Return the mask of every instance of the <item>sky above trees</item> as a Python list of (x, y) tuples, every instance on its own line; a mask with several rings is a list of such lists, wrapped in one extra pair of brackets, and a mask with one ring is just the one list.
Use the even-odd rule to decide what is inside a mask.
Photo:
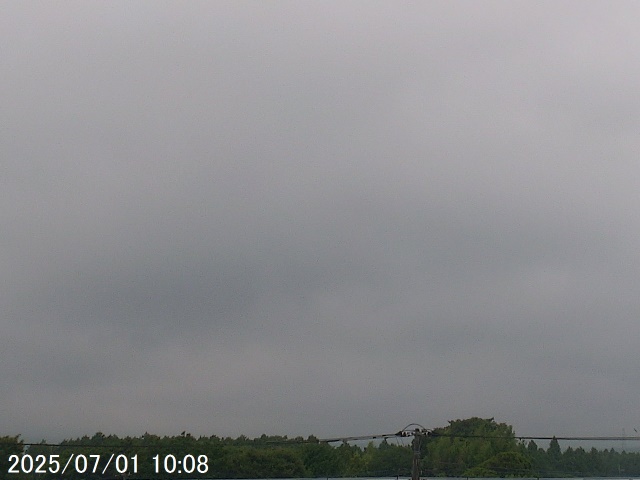
[(269, 2), (10, 3), (0, 18), (2, 187), (0, 367), (3, 434), (53, 440), (101, 431), (121, 435), (161, 434), (346, 436), (393, 432), (414, 421), (430, 427), (473, 416), (509, 422), (519, 435), (619, 435), (637, 428), (640, 371), (634, 363), (638, 344), (640, 241), (639, 201), (640, 7), (636, 2)]

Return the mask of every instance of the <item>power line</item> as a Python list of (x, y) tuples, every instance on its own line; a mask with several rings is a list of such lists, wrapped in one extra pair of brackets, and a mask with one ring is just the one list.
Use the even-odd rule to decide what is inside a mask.
[[(263, 443), (281, 443), (285, 444), (308, 443), (331, 443), (340, 442), (345, 443), (364, 440), (382, 440), (392, 438), (400, 438), (418, 435), (430, 438), (457, 438), (480, 439), (493, 439), (540, 440), (549, 441), (553, 440), (562, 441), (640, 441), (640, 436), (536, 436), (522, 435), (504, 436), (469, 434), (453, 434), (439, 433), (420, 426), (412, 430), (407, 428), (417, 424), (412, 424), (397, 432), (371, 435), (336, 437), (317, 439), (286, 439), (278, 441), (267, 441)], [(17, 443), (24, 446), (34, 446), (76, 448), (86, 447), (99, 448), (148, 448), (154, 446), (142, 443), (130, 444), (119, 444), (73, 443), (23, 442), (14, 436), (15, 440), (1, 439), (0, 444), (13, 444)]]

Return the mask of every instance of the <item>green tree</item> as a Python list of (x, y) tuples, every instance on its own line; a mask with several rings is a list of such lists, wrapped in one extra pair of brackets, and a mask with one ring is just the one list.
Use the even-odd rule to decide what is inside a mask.
[(422, 471), (431, 476), (460, 476), (466, 471), (481, 464), (501, 452), (514, 452), (518, 450), (519, 446), (511, 426), (504, 423), (497, 423), (493, 418), (485, 419), (474, 417), (469, 419), (450, 421), (448, 427), (435, 429), (423, 444), (423, 452)]
[(10, 455), (21, 455), (24, 451), (24, 444), (19, 435), (15, 436), (4, 436), (0, 437), (0, 478), (15, 478), (15, 474), (9, 474), (8, 471), (10, 466), (9, 459)]
[(379, 476), (406, 476), (410, 475), (412, 462), (413, 453), (409, 447), (390, 444), (385, 439), (375, 449), (371, 449), (371, 455), (368, 466), (370, 475)]
[(301, 458), (293, 450), (281, 448), (265, 449), (245, 447), (240, 446), (238, 447), (231, 447), (227, 452), (223, 468), (219, 476), (225, 478), (282, 478), (305, 477), (305, 469)]
[(463, 476), (470, 477), (528, 477), (534, 474), (532, 462), (529, 457), (519, 452), (511, 451), (509, 452), (501, 452), (486, 460), (479, 465), (472, 468), (463, 473)]
[(345, 466), (342, 462), (340, 457), (336, 454), (335, 449), (325, 443), (310, 443), (302, 445), (302, 458), (306, 470), (306, 474), (311, 477), (332, 477), (339, 476), (344, 470)]
[(543, 473), (546, 475), (553, 476), (557, 476), (561, 475), (562, 471), (562, 452), (558, 441), (555, 436), (554, 436), (550, 442), (549, 446), (546, 451), (546, 471)]

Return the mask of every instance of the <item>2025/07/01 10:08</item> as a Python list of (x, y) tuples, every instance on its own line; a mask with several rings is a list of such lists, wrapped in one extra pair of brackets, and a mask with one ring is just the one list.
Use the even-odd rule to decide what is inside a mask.
[[(22, 455), (10, 455), (8, 473), (12, 474), (25, 473), (59, 473), (63, 475), (68, 471), (80, 474), (102, 472), (103, 475), (111, 466), (119, 474), (129, 473), (138, 474), (138, 454), (128, 457), (123, 454), (111, 454), (105, 465), (101, 465), (103, 456), (94, 454), (88, 456), (83, 454), (76, 455), (72, 453), (63, 466), (59, 455), (38, 455), (34, 457), (27, 453)], [(156, 454), (152, 459), (155, 474), (191, 474), (195, 473), (204, 474), (208, 472), (208, 456), (203, 454), (196, 456), (189, 454), (185, 455), (180, 459), (173, 454), (160, 455)]]

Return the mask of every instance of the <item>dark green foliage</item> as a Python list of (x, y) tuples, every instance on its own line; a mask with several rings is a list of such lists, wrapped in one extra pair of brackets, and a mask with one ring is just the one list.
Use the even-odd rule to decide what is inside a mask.
[(424, 447), (424, 454), (422, 463), (423, 473), (429, 476), (445, 476), (454, 477), (463, 475), (467, 470), (474, 468), (501, 452), (513, 452), (519, 448), (511, 426), (495, 422), (493, 418), (485, 419), (475, 417), (470, 419), (450, 421), (449, 427), (435, 429), (432, 436), (427, 438)]
[(260, 449), (248, 447), (238, 447), (228, 451), (215, 476), (226, 478), (283, 478), (304, 477), (306, 472), (301, 457), (290, 449), (281, 448), (269, 449)]
[(15, 475), (7, 474), (10, 464), (8, 462), (10, 455), (19, 455), (23, 453), (24, 448), (23, 441), (17, 436), (2, 436), (0, 439), (0, 478), (15, 478)]
[(311, 443), (307, 444), (303, 444), (301, 448), (303, 462), (306, 469), (306, 474), (311, 477), (331, 477), (340, 476), (345, 469), (346, 465), (339, 455), (336, 455), (334, 448), (327, 444), (323, 443)]
[(501, 452), (486, 460), (479, 465), (464, 472), (463, 476), (470, 477), (531, 477), (534, 473), (532, 466), (532, 461), (523, 453), (511, 451), (512, 452)]
[(410, 474), (413, 453), (409, 448), (388, 443), (385, 439), (377, 448), (372, 445), (366, 449), (370, 453), (370, 457), (368, 465), (369, 475), (374, 476), (386, 477), (399, 476), (409, 476)]
[[(251, 478), (404, 477), (410, 476), (413, 452), (407, 439), (370, 443), (364, 448), (351, 444), (329, 445), (312, 436), (307, 438), (263, 435), (253, 440), (243, 435), (237, 438), (195, 437), (185, 432), (181, 435), (161, 437), (147, 433), (139, 437), (120, 437), (99, 432), (92, 436), (66, 440), (56, 447), (43, 444), (29, 446), (27, 452), (31, 455), (57, 455), (62, 466), (71, 455), (101, 455), (104, 460), (111, 454), (138, 455), (137, 479), (182, 480), (189, 478)], [(492, 419), (471, 418), (463, 420), (450, 421), (448, 426), (436, 429), (421, 441), (421, 476), (506, 477), (640, 477), (640, 453), (633, 453), (570, 447), (563, 450), (555, 437), (546, 449), (531, 441), (525, 443), (517, 440), (511, 426)], [(0, 437), (0, 460), (3, 464), (0, 479), (23, 480), (114, 480), (114, 472), (79, 475), (71, 469), (64, 474), (7, 474), (9, 455), (24, 453), (24, 443), (17, 437)], [(205, 475), (154, 473), (154, 455), (174, 455), (178, 460), (187, 456), (207, 455), (208, 471)]]

